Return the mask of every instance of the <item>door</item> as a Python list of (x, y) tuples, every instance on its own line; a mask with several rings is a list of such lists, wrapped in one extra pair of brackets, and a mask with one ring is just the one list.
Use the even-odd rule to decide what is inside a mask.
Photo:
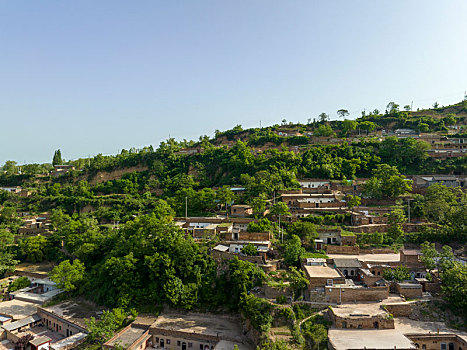
[(164, 346), (164, 339), (161, 339), (160, 342), (160, 347), (163, 348)]
[(184, 341), (182, 344), (182, 350), (186, 350), (187, 348), (186, 344)]

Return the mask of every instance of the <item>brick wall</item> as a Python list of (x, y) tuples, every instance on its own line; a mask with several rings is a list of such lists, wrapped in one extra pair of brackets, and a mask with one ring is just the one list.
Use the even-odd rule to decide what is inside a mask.
[(338, 303), (339, 301), (344, 302), (371, 301), (376, 301), (383, 300), (388, 298), (389, 292), (388, 287), (380, 287), (358, 288), (342, 288), (342, 294), (340, 288), (332, 287), (325, 287), (325, 294), (328, 301), (331, 302)]
[(446, 344), (446, 348), (449, 349), (449, 345), (450, 343), (454, 344), (454, 349), (466, 349), (467, 345), (467, 341), (464, 340), (458, 336), (454, 334), (425, 334), (421, 335), (408, 335), (407, 337), (415, 343), (418, 344), (418, 348), (421, 349), (423, 348), (427, 350), (438, 350), (441, 348), (441, 344), (444, 343)]
[(310, 284), (309, 285), (309, 289), (319, 288), (322, 287), (326, 286), (328, 280), (331, 279), (333, 280), (333, 284), (341, 284), (345, 283), (345, 277), (334, 278), (318, 277), (309, 277)]
[(263, 286), (264, 291), (266, 298), (273, 299), (274, 299), (281, 295), (289, 296), (292, 295), (290, 286), (276, 287), (272, 287), (265, 283)]
[(357, 239), (357, 237), (355, 236), (341, 236), (341, 244), (344, 246), (355, 246)]
[(239, 240), (248, 241), (267, 241), (271, 240), (272, 236), (273, 235), (269, 232), (243, 232), (243, 231), (238, 233), (238, 238)]
[(385, 305), (385, 309), (391, 314), (395, 317), (407, 317), (411, 315), (412, 311), (412, 303), (396, 303), (392, 304), (389, 304)]
[(359, 247), (357, 246), (343, 246), (331, 245), (327, 245), (326, 248), (326, 252), (329, 254), (347, 254), (351, 255), (355, 254), (359, 254)]
[(218, 250), (212, 250), (211, 253), (212, 257), (217, 261), (234, 259), (236, 256), (239, 260), (248, 261), (255, 264), (263, 264), (263, 257), (261, 256), (246, 256), (238, 254), (226, 252), (216, 251)]
[(328, 314), (333, 323), (336, 328), (346, 328), (369, 329), (394, 329), (394, 319), (389, 317), (389, 314), (384, 315), (366, 316), (341, 316), (335, 315), (331, 308), (328, 312)]

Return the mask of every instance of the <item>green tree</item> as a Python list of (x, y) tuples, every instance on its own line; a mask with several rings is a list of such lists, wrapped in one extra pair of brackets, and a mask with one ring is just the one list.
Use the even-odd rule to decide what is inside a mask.
[(427, 189), (425, 197), (425, 211), (428, 218), (433, 220), (437, 222), (444, 222), (449, 216), (452, 206), (457, 205), (457, 196), (459, 192), (458, 189), (453, 189), (446, 186), (442, 184), (437, 183), (437, 184), (432, 185)]
[(8, 292), (12, 292), (28, 287), (31, 283), (31, 282), (28, 277), (23, 276), (16, 279), (8, 286)]
[(404, 234), (403, 227), (403, 223), (406, 222), (406, 218), (404, 212), (401, 208), (395, 208), (389, 213), (388, 218), (388, 235), (395, 241), (399, 241), (397, 240), (401, 239)]
[(348, 110), (344, 109), (339, 109), (337, 112), (338, 117), (342, 118), (342, 119), (349, 115), (349, 114)]
[(361, 199), (359, 196), (353, 195), (347, 195), (347, 205), (350, 210), (354, 207), (361, 205)]
[(287, 232), (290, 234), (299, 236), (302, 240), (310, 242), (313, 242), (318, 236), (317, 230), (315, 225), (313, 223), (304, 221), (297, 221), (288, 225)]
[(285, 263), (290, 266), (299, 266), (300, 261), (300, 257), (304, 254), (305, 250), (302, 246), (301, 243), (300, 237), (296, 236), (297, 235), (292, 235), (290, 239), (287, 242), (285, 246), (284, 255), (283, 253), (284, 261)]
[(269, 330), (273, 320), (272, 312), (272, 305), (264, 299), (260, 298), (253, 295), (244, 295), (242, 299), (240, 308), (244, 316), (250, 320), (251, 324), (254, 328), (262, 333), (265, 333)]
[(9, 175), (13, 175), (17, 173), (17, 162), (15, 161), (6, 161), (2, 168), (2, 169), (5, 173)]
[(302, 295), (303, 290), (305, 290), (309, 284), (309, 280), (305, 277), (304, 271), (293, 266), (291, 266), (289, 271), (288, 273), (288, 277), (290, 281), (290, 285), (292, 289), (293, 293), (294, 299), (296, 299)]
[(71, 264), (69, 260), (62, 261), (59, 265), (54, 268), (50, 274), (51, 280), (55, 282), (58, 288), (64, 290), (68, 292), (72, 292), (76, 290), (81, 282), (84, 280), (85, 274), (85, 266), (77, 258)]
[(342, 123), (343, 129), (344, 134), (347, 135), (358, 128), (358, 122), (354, 120), (349, 120), (345, 119)]
[(273, 215), (278, 216), (282, 216), (291, 215), (288, 207), (286, 203), (282, 202), (278, 202), (271, 206), (270, 213)]
[(442, 282), (442, 291), (445, 296), (446, 300), (449, 302), (453, 309), (456, 309), (459, 314), (463, 315), (467, 315), (467, 265), (463, 265), (458, 262), (453, 262), (451, 267), (443, 273), (441, 278)]
[(400, 265), (394, 269), (387, 269), (383, 271), (383, 278), (389, 281), (401, 281), (410, 280), (411, 278), (410, 272), (408, 268), (409, 267), (407, 267), (403, 265)]
[(436, 259), (439, 255), (436, 249), (435, 250), (435, 245), (436, 244), (425, 241), (425, 242), (421, 244), (421, 254), (422, 254), (420, 258), (421, 261), (424, 265), (427, 270), (431, 273), (431, 271), (435, 269), (437, 265)]
[(319, 116), (320, 121), (324, 123), (325, 122), (328, 120), (329, 120), (329, 115), (323, 112), (323, 114), (322, 112)]
[(120, 308), (115, 308), (111, 310), (104, 310), (102, 315), (99, 320), (93, 317), (86, 321), (87, 331), (88, 329), (88, 335), (85, 342), (89, 344), (95, 344), (101, 346), (114, 335), (116, 331), (124, 327), (135, 319), (137, 315), (136, 311), (133, 309), (127, 312)]
[(245, 244), (241, 250), (242, 253), (248, 256), (257, 256), (258, 254), (257, 248), (252, 244), (250, 243), (246, 245)]
[(367, 132), (367, 135), (371, 132), (375, 130), (376, 128), (376, 124), (370, 121), (363, 121), (358, 124), (358, 126), (359, 128)]
[(14, 259), (14, 256), (11, 251), (11, 246), (14, 242), (14, 237), (12, 233), (5, 229), (0, 228), (0, 276), (2, 276), (9, 271), (13, 271), (18, 261)]
[(23, 240), (20, 244), (20, 249), (22, 254), (26, 259), (27, 261), (35, 263), (44, 261), (46, 255), (47, 243), (47, 239), (43, 236), (32, 236)]
[(59, 149), (55, 151), (54, 154), (52, 162), (52, 165), (62, 165), (63, 163), (62, 157), (61, 154), (61, 150)]

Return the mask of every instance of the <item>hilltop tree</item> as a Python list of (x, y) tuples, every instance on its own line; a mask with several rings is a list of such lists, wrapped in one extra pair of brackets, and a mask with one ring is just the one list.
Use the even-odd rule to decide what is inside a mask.
[(389, 102), (386, 108), (386, 112), (389, 114), (391, 114), (399, 112), (399, 105), (394, 102)]
[(322, 113), (319, 115), (320, 121), (324, 123), (325, 122), (328, 120), (329, 120), (329, 115), (323, 112), (324, 113)]
[(348, 110), (344, 109), (339, 109), (337, 112), (338, 117), (342, 118), (342, 119), (349, 115), (349, 114)]
[(18, 169), (16, 161), (6, 161), (2, 168), (5, 173), (9, 175), (12, 175), (17, 173), (17, 169)]
[(63, 162), (61, 154), (61, 150), (59, 149), (55, 151), (54, 154), (52, 162), (52, 165), (59, 165), (63, 164)]

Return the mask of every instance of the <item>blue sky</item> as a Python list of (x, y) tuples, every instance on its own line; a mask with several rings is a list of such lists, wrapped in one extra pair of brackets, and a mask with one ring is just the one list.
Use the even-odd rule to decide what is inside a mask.
[(399, 0), (281, 1), (277, 0), (221, 1), (217, 0), (167, 1), (145, 0), (15, 1), (0, 0), (0, 164), (9, 159), (20, 162), (50, 162), (55, 149), (60, 148), (65, 159), (73, 159), (99, 153), (114, 154), (125, 148), (156, 145), (169, 137), (193, 139), (241, 124), (247, 127), (279, 123), (282, 119), (305, 122), (325, 111), (333, 117), (338, 109), (347, 108), (356, 118), (363, 109), (383, 109), (390, 100), (403, 105), (413, 102), (415, 108), (429, 107), (436, 101), (443, 105), (460, 101), (467, 87), (467, 20), (467, 1)]

